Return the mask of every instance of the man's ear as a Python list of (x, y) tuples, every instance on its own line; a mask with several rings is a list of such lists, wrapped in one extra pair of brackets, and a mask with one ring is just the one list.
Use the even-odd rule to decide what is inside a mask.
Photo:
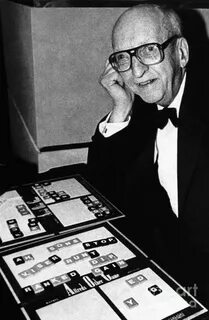
[(180, 66), (183, 68), (185, 68), (189, 60), (189, 48), (187, 40), (183, 37), (179, 37), (181, 38), (177, 39), (177, 50), (178, 50)]

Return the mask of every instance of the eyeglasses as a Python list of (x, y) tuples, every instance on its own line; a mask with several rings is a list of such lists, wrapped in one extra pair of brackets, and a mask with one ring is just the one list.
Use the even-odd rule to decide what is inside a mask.
[(110, 55), (109, 60), (110, 63), (115, 70), (119, 72), (124, 72), (129, 70), (132, 66), (132, 58), (133, 56), (137, 58), (142, 64), (147, 65), (152, 65), (157, 64), (163, 61), (164, 57), (164, 50), (169, 44), (172, 41), (179, 37), (176, 35), (174, 35), (163, 43), (162, 44), (156, 43), (150, 43), (146, 44), (127, 50), (116, 52)]

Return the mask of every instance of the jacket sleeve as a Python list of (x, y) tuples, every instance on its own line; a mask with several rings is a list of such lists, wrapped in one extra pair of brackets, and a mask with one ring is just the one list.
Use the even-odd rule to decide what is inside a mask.
[[(88, 178), (96, 188), (111, 200), (115, 202), (117, 195), (118, 185), (128, 173), (130, 168), (135, 160), (143, 150), (146, 144), (146, 141), (150, 131), (149, 128), (145, 124), (145, 118), (147, 118), (148, 109), (144, 108), (142, 113), (140, 109), (144, 106), (140, 99), (140, 101), (135, 99), (133, 111), (129, 125), (120, 131), (109, 137), (105, 138), (99, 131), (98, 125), (94, 135), (92, 138), (92, 142), (89, 148), (88, 159)], [(148, 135), (145, 133), (148, 132)]]

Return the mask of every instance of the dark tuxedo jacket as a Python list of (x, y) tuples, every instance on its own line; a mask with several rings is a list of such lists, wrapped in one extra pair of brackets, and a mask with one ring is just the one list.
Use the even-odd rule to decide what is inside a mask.
[[(172, 255), (174, 260), (186, 258), (185, 253), (190, 253), (190, 257), (200, 252), (209, 257), (209, 109), (208, 96), (209, 92), (202, 76), (198, 76), (188, 69), (185, 88), (181, 104), (179, 118), (177, 166), (179, 215), (178, 219), (172, 211), (167, 193), (159, 183), (157, 171), (157, 163), (154, 163), (154, 146), (157, 130), (154, 118), (157, 109), (157, 105), (144, 103), (139, 97), (135, 97), (133, 112), (129, 126), (110, 137), (104, 138), (97, 129), (92, 139), (92, 144), (89, 150), (88, 166), (89, 170), (89, 178), (95, 186), (126, 214), (126, 218), (120, 220), (116, 224), (124, 233), (149, 254), (156, 257), (160, 254), (165, 258), (166, 253)], [(179, 263), (184, 260), (178, 260)]]

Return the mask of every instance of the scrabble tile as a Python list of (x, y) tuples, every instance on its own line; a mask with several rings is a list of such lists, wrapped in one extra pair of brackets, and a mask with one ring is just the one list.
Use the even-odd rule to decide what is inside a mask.
[(56, 202), (61, 200), (61, 197), (57, 196), (52, 196), (53, 198)]
[(78, 253), (77, 255), (75, 255), (71, 256), (72, 261), (75, 263), (81, 260), (82, 259), (79, 255)]
[(110, 244), (114, 244), (118, 242), (118, 240), (114, 237), (111, 237), (107, 238), (108, 243)]
[(108, 260), (109, 261), (113, 261), (117, 260), (118, 257), (114, 254), (112, 253), (107, 254), (106, 256)]
[(56, 246), (49, 246), (51, 247), (47, 247), (47, 250), (50, 252), (56, 251), (57, 250)]
[(126, 268), (128, 265), (126, 261), (124, 260), (120, 260), (116, 262), (119, 266), (121, 269)]
[(80, 274), (75, 270), (71, 271), (67, 273), (71, 280), (75, 280), (80, 278)]
[(106, 215), (102, 212), (97, 212), (99, 213), (95, 213), (95, 217), (99, 219), (102, 218), (106, 217), (104, 216)]
[(71, 258), (67, 258), (63, 260), (66, 265), (67, 263), (67, 265), (75, 263), (75, 261), (70, 257)]
[(65, 191), (59, 191), (56, 193), (60, 196), (63, 195), (67, 195)]
[(90, 200), (88, 196), (81, 196), (80, 199), (83, 203), (85, 200)]
[(92, 266), (94, 267), (99, 265), (101, 263), (97, 260), (99, 259), (97, 258), (89, 261)]
[(48, 258), (50, 260), (54, 263), (59, 263), (57, 262), (61, 261), (61, 258), (56, 255), (54, 255)]
[(43, 195), (47, 194), (46, 190), (43, 188), (39, 188), (38, 191), (39, 195), (43, 196)]
[(26, 210), (22, 211), (19, 211), (22, 216), (29, 215), (31, 214), (30, 211)]
[(163, 291), (156, 285), (154, 285), (148, 288), (149, 292), (153, 294), (155, 296), (161, 293)]
[(11, 219), (7, 220), (8, 225), (9, 224), (12, 224), (17, 223), (17, 220), (15, 219)]
[(105, 206), (103, 206), (99, 209), (101, 213), (102, 212), (104, 212), (109, 209)]
[(38, 183), (35, 183), (34, 186), (36, 188), (40, 188), (42, 186)]
[(63, 283), (59, 277), (57, 276), (58, 277), (51, 278), (50, 281), (52, 283), (53, 287), (55, 287), (62, 284)]
[(20, 211), (18, 210), (22, 210), (26, 209), (26, 206), (23, 204), (19, 205), (16, 205), (17, 210)]
[[(102, 208), (103, 206), (103, 205), (99, 200), (96, 204), (97, 208)], [(94, 201), (94, 203), (95, 203), (95, 202)]]
[(101, 264), (109, 262), (108, 258), (106, 257), (108, 256), (103, 255), (105, 256), (100, 256), (96, 259), (100, 262), (98, 263)]
[(91, 269), (92, 274), (96, 277), (97, 277), (103, 274), (103, 273), (100, 267), (95, 268)]
[(10, 219), (6, 221), (8, 222), (7, 223), (9, 226), (15, 224), (13, 225), (17, 225), (17, 220), (15, 219)]
[(29, 270), (25, 270), (17, 274), (20, 276), (20, 277), (24, 279), (30, 276), (31, 276), (31, 274)]
[(105, 217), (106, 218), (107, 218), (111, 217), (112, 213), (112, 212), (109, 211), (111, 210), (104, 210), (103, 213)]
[(87, 197), (86, 199), (82, 199), (82, 201), (84, 204), (88, 204), (91, 203), (91, 199), (90, 201)]
[(48, 191), (48, 194), (52, 196), (53, 195), (57, 195), (57, 192), (53, 191)]
[(25, 262), (28, 261), (34, 260), (34, 258), (32, 254), (26, 254), (28, 255), (24, 255), (23, 258)]
[(13, 232), (12, 234), (14, 238), (19, 238), (24, 236), (24, 234), (20, 231), (16, 231), (18, 232)]
[(141, 283), (147, 280), (147, 279), (144, 275), (140, 274), (137, 276), (136, 275), (137, 280)]
[(21, 212), (19, 213), (26, 211), (27, 211), (27, 210), (26, 206), (21, 207), (23, 208), (17, 208), (18, 212)]
[(63, 242), (64, 246), (67, 246), (65, 247), (75, 245), (81, 243), (81, 240), (78, 238), (74, 238)]
[(94, 205), (98, 205), (99, 204), (100, 206), (100, 201), (97, 199), (93, 200), (92, 201)]
[(55, 250), (59, 250), (63, 248), (64, 247), (65, 247), (64, 243), (58, 243), (53, 246), (57, 249)]
[(29, 218), (28, 220), (28, 224), (33, 225), (33, 224), (37, 224), (38, 223), (37, 218)]
[(97, 201), (99, 200), (94, 196), (92, 195), (90, 196), (89, 197), (89, 198), (92, 202)]
[(41, 269), (38, 267), (36, 266), (38, 265), (34, 265), (34, 266), (28, 269), (28, 271), (31, 275), (35, 275), (36, 274), (39, 272), (40, 272)]
[(115, 272), (117, 272), (121, 269), (120, 268), (117, 263), (114, 262), (107, 265)]
[(51, 260), (47, 259), (43, 261), (42, 262), (44, 266), (44, 267), (48, 267), (54, 265), (54, 264)]
[(136, 277), (133, 277), (124, 281), (131, 287), (134, 287), (139, 284), (139, 279), (138, 281)]
[(139, 305), (138, 302), (133, 298), (131, 297), (127, 299), (122, 302), (130, 309)]
[(71, 197), (68, 195), (62, 195), (60, 196), (61, 200), (69, 200)]
[(97, 209), (95, 209), (93, 210), (92, 211), (93, 214), (98, 214), (99, 212), (99, 210)]
[(36, 231), (40, 230), (40, 226), (38, 225), (34, 225), (36, 226), (32, 226), (28, 227), (30, 228), (30, 231)]
[(23, 257), (22, 256), (18, 256), (18, 257), (13, 258), (14, 263), (17, 265), (19, 265), (25, 263), (25, 261)]
[(81, 240), (78, 238), (75, 238), (71, 239), (71, 241), (72, 245), (76, 244), (81, 243)]
[(92, 259), (98, 257), (100, 254), (95, 250), (90, 250), (92, 251), (88, 251), (88, 254)]
[(84, 252), (86, 251), (82, 252), (78, 254), (80, 258), (80, 260), (82, 260), (88, 258), (89, 258), (89, 256), (88, 252)]
[(50, 280), (46, 280), (46, 281), (41, 282), (42, 287), (43, 285), (44, 290), (49, 291), (51, 291), (53, 288), (53, 286)]
[(35, 293), (32, 287), (33, 286), (27, 286), (23, 288), (23, 291), (26, 296), (33, 296)]
[(18, 226), (16, 227), (10, 227), (10, 231), (11, 233), (15, 233), (20, 232), (20, 230)]
[(31, 286), (35, 294), (37, 294), (44, 291), (44, 289), (42, 285), (40, 284), (42, 283), (37, 283)]
[(92, 212), (94, 212), (96, 209), (96, 207), (91, 204), (89, 205), (88, 206), (88, 210)]
[(45, 264), (44, 264), (41, 262), (38, 263), (33, 266), (33, 269), (37, 270), (37, 272), (38, 272), (45, 268), (46, 267)]
[(50, 196), (47, 194), (46, 193), (43, 197), (44, 200), (46, 200), (50, 199)]
[(104, 275), (110, 275), (110, 277), (113, 273), (113, 270), (107, 265), (103, 266), (100, 267), (100, 268)]
[(108, 240), (106, 239), (101, 239), (98, 241), (100, 247), (101, 246), (105, 246), (109, 244)]
[(56, 277), (60, 280), (61, 283), (64, 283), (70, 281), (71, 279), (68, 274), (64, 274)]
[(95, 205), (91, 202), (87, 204), (87, 207), (90, 208), (94, 206)]
[(85, 249), (89, 249), (94, 248), (97, 246), (92, 242), (87, 242), (83, 243), (84, 250)]

